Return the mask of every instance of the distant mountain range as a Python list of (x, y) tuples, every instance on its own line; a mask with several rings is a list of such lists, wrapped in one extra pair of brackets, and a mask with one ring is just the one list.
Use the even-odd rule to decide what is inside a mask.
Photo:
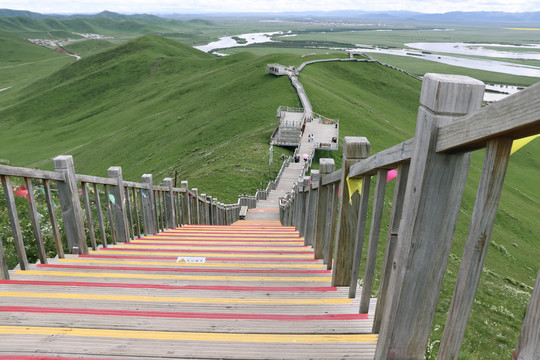
[(41, 20), (48, 18), (68, 19), (91, 18), (107, 18), (113, 20), (157, 21), (161, 18), (186, 19), (200, 18), (233, 17), (237, 16), (248, 17), (277, 18), (307, 18), (351, 20), (369, 19), (373, 20), (400, 21), (414, 21), (430, 23), (465, 24), (492, 24), (533, 25), (540, 26), (540, 11), (515, 13), (503, 12), (452, 12), (431, 14), (408, 11), (377, 11), (371, 12), (355, 10), (339, 11), (330, 11), (326, 12), (318, 11), (267, 13), (215, 13), (167, 14), (137, 14), (129, 15), (106, 11), (95, 14), (75, 14), (71, 15), (43, 14), (27, 11), (4, 9), (0, 9), (0, 17), (21, 17)]

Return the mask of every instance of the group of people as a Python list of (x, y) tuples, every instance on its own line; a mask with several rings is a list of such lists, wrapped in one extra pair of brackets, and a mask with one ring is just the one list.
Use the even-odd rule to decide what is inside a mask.
[(313, 134), (309, 134), (308, 137), (308, 142), (313, 142), (314, 140), (314, 136)]

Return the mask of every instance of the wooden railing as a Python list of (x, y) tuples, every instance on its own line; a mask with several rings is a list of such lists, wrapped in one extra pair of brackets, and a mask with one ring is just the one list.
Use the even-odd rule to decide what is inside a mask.
[[(11, 231), (20, 269), (28, 269), (29, 265), (16, 204), (12, 178), (15, 178), (15, 183), (22, 184), (28, 206), (35, 244), (40, 262), (46, 265), (47, 259), (42, 232), (43, 225), (50, 227), (58, 257), (63, 258), (66, 251), (81, 254), (89, 254), (88, 243), (94, 251), (99, 245), (103, 247), (120, 242), (128, 242), (132, 239), (154, 234), (186, 224), (228, 225), (237, 220), (240, 204), (224, 204), (205, 194), (199, 195), (197, 189), (188, 190), (188, 181), (182, 181), (180, 187), (174, 187), (172, 178), (165, 178), (162, 185), (154, 185), (152, 174), (144, 174), (140, 183), (124, 181), (121, 167), (111, 167), (108, 171), (108, 178), (76, 174), (71, 156), (58, 156), (53, 160), (55, 171), (48, 171), (0, 165), (0, 176), (10, 221)], [(2, 243), (0, 240), (0, 279), (9, 279), (9, 273)], [(48, 219), (38, 212), (36, 197), (42, 193), (48, 210)], [(61, 218), (59, 222), (57, 212), (61, 207)], [(96, 239), (96, 226), (99, 230), (99, 235)], [(40, 192), (36, 191), (36, 186), (40, 187)]]
[[(299, 180), (292, 190), (280, 203), (280, 217), (283, 225), (294, 225), (308, 245), (314, 246), (316, 257), (323, 259), (329, 269), (333, 268), (332, 284), (336, 286), (349, 286), (350, 297), (355, 297), (368, 211), (371, 178), (376, 177), (368, 247), (359, 312), (367, 314), (372, 290), (387, 176), (389, 169), (397, 169), (397, 174), (373, 329), (379, 335), (375, 359), (424, 359), (425, 353), (449, 256), (470, 162), (472, 150), (486, 148), (484, 163), (464, 252), (438, 354), (438, 359), (457, 359), (478, 285), (493, 226), (513, 140), (540, 132), (540, 83), (485, 108), (481, 108), (484, 86), (480, 81), (461, 76), (426, 74), (422, 88), (415, 137), (369, 157), (370, 143), (366, 138), (344, 137), (342, 169), (335, 171), (333, 159), (320, 159), (320, 171), (311, 170), (311, 185), (306, 177)], [(516, 351), (516, 359), (531, 359), (539, 356), (540, 340), (540, 271)], [(349, 192), (358, 188), (361, 179), (361, 195)]]

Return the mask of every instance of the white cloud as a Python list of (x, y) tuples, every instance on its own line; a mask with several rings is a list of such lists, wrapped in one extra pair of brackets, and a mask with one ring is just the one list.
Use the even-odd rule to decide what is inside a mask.
[(27, 10), (43, 13), (95, 13), (105, 10), (126, 13), (205, 12), (272, 12), (318, 10), (322, 11), (337, 10), (364, 10), (369, 11), (392, 10), (406, 10), (422, 12), (475, 11), (506, 11), (510, 12), (539, 11), (540, 5), (537, 0), (505, 0), (498, 1), (478, 0), (474, 1), (458, 0), (329, 0), (261, 0), (255, 1), (233, 0), (161, 0), (157, 2), (151, 2), (147, 0), (95, 0), (91, 1), (55, 0), (38, 1), (32, 0), (0, 0), (0, 8)]

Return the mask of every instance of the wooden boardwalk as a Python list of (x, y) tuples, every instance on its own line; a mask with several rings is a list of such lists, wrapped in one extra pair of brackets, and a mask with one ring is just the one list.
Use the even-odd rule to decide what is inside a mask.
[[(330, 287), (331, 274), (321, 262), (313, 259), (313, 252), (291, 227), (283, 227), (276, 221), (250, 220), (238, 222), (231, 226), (214, 226), (190, 225), (83, 255), (54, 260), (45, 265), (35, 265), (26, 271), (11, 271), (11, 280), (0, 281), (0, 358), (29, 359), (39, 354), (41, 360), (53, 356), (110, 359), (144, 358), (205, 359), (373, 359), (377, 336), (371, 334), (373, 307), (367, 316), (358, 314), (359, 301), (348, 298), (348, 288)], [(205, 257), (205, 263), (177, 262), (178, 257)]]

